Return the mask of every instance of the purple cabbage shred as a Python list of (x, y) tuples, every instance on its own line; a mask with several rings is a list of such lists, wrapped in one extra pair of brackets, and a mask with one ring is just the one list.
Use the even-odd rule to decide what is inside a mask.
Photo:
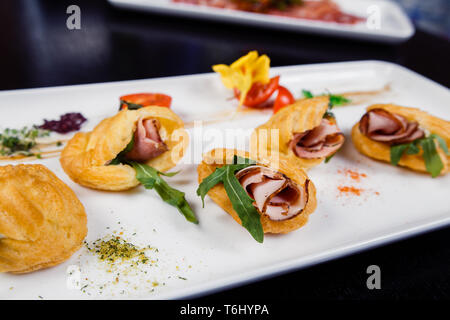
[(61, 133), (67, 133), (72, 131), (76, 131), (80, 130), (81, 126), (87, 119), (80, 113), (68, 113), (61, 116), (59, 120), (48, 120), (44, 119), (44, 124), (38, 127), (40, 128)]

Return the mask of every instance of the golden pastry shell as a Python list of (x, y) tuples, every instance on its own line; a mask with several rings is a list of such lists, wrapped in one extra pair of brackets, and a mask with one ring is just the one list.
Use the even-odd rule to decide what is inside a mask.
[(151, 106), (133, 110), (123, 110), (113, 116), (103, 120), (90, 132), (81, 132), (76, 134), (68, 143), (62, 152), (60, 162), (64, 170), (72, 180), (84, 186), (96, 189), (116, 191), (131, 189), (139, 184), (135, 176), (135, 171), (131, 166), (122, 164), (116, 165), (108, 165), (130, 142), (136, 129), (139, 119), (155, 118), (161, 123), (160, 131), (161, 137), (168, 147), (168, 151), (146, 162), (146, 164), (160, 171), (166, 171), (174, 167), (182, 158), (188, 146), (189, 136), (184, 127), (183, 121), (169, 108), (156, 106)]
[(87, 220), (84, 208), (72, 190), (43, 165), (9, 165), (0, 167), (0, 232), (5, 238), (0, 238), (0, 272), (25, 273), (56, 265), (66, 260), (76, 251), (80, 248), (87, 233)]
[[(293, 218), (281, 221), (276, 221), (270, 220), (266, 215), (261, 215), (261, 222), (265, 233), (288, 233), (301, 227), (307, 223), (309, 215), (313, 213), (317, 206), (315, 185), (309, 179), (305, 171), (297, 167), (290, 159), (283, 155), (274, 153), (272, 157), (266, 158), (260, 158), (259, 156), (243, 151), (228, 149), (222, 149), (218, 148), (208, 152), (203, 156), (203, 160), (197, 168), (198, 174), (198, 180), (200, 184), (207, 176), (213, 173), (216, 168), (221, 167), (227, 163), (232, 163), (232, 158), (236, 155), (254, 160), (258, 162), (258, 164), (270, 167), (284, 174), (288, 177), (300, 187), (302, 187), (307, 184), (308, 201), (302, 212)], [(235, 221), (241, 224), (240, 218), (233, 208), (232, 204), (227, 195), (224, 186), (220, 183), (210, 189), (208, 193), (209, 197), (224, 210), (231, 215)]]
[[(294, 133), (301, 133), (312, 129), (320, 125), (322, 118), (328, 108), (329, 98), (325, 96), (308, 99), (302, 99), (297, 101), (293, 104), (283, 108), (276, 113), (265, 123), (254, 130), (251, 137), (251, 149), (253, 153), (266, 154), (270, 156), (271, 152), (278, 152), (283, 154), (298, 167), (307, 169), (315, 166), (321, 163), (326, 157), (314, 159), (305, 159), (297, 157), (289, 146), (289, 142), (292, 140)], [(278, 129), (278, 139), (273, 141), (271, 134), (271, 129)]]
[[(417, 121), (422, 128), (432, 133), (437, 134), (444, 139), (448, 146), (450, 146), (450, 122), (433, 116), (426, 112), (416, 108), (407, 107), (390, 104), (376, 104), (368, 107), (367, 111), (375, 109), (382, 109), (392, 113), (398, 114), (410, 121)], [(359, 122), (353, 126), (351, 135), (353, 143), (359, 152), (371, 158), (390, 163), (390, 145), (386, 143), (375, 141), (362, 134), (359, 128)], [(418, 154), (414, 155), (403, 154), (398, 164), (399, 166), (406, 167), (419, 172), (427, 173), (424, 161), (422, 157), (422, 151)], [(445, 155), (444, 151), (436, 144), (438, 152), (444, 166), (440, 175), (444, 175), (449, 172), (449, 165), (450, 157)]]

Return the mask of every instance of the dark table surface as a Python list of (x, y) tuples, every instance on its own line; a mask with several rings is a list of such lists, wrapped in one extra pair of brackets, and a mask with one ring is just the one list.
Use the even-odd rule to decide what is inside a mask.
[[(362, 42), (224, 24), (115, 10), (103, 1), (51, 1), (5, 0), (0, 2), (0, 36), (1, 48), (0, 71), (0, 90), (27, 88), (148, 78), (208, 72), (213, 64), (220, 62), (229, 62), (253, 49), (269, 55), (273, 66), (374, 59), (394, 62), (418, 72), (448, 87), (450, 83), (449, 71), (450, 41), (419, 31), (407, 42), (396, 46)], [(446, 228), (351, 256), (248, 285), (209, 295), (207, 299), (220, 300), (245, 298), (356, 299), (450, 299), (450, 228)], [(368, 290), (366, 286), (366, 268), (373, 264), (380, 266), (382, 274), (382, 290)], [(67, 30), (66, 25), (66, 7), (75, 3), (81, 7), (81, 30)]]

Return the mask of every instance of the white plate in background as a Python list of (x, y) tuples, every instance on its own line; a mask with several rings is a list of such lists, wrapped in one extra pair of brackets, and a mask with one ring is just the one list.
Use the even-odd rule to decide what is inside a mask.
[(413, 36), (415, 29), (409, 18), (397, 3), (386, 0), (332, 0), (340, 6), (343, 12), (352, 14), (362, 17), (379, 17), (379, 25), (365, 22), (351, 25), (284, 17), (279, 17), (271, 15), (216, 8), (179, 3), (174, 3), (170, 0), (107, 0), (114, 6), (120, 8), (190, 17), (259, 26), (269, 28), (276, 28), (293, 31), (359, 39), (364, 40), (394, 43), (403, 42)]
[[(266, 235), (263, 245), (258, 243), (226, 213), (207, 197), (205, 209), (201, 209), (201, 202), (195, 193), (197, 186), (196, 165), (189, 162), (214, 146), (222, 146), (221, 141), (203, 141), (204, 150), (197, 150), (191, 139), (190, 152), (174, 170), (182, 170), (177, 176), (168, 179), (171, 185), (184, 191), (197, 214), (200, 224), (196, 225), (187, 222), (176, 209), (161, 201), (154, 191), (139, 187), (129, 192), (104, 192), (87, 189), (72, 182), (62, 170), (57, 158), (34, 161), (44, 164), (73, 189), (86, 208), (89, 233), (86, 239), (89, 243), (114, 231), (123, 232), (123, 237), (140, 246), (150, 245), (159, 249), (150, 256), (158, 260), (157, 266), (150, 267), (147, 274), (121, 274), (119, 283), (111, 283), (111, 276), (104, 264), (83, 248), (61, 265), (25, 275), (0, 274), (0, 299), (62, 299), (123, 298), (152, 299), (178, 298), (200, 295), (316, 264), (450, 224), (450, 175), (433, 179), (429, 176), (369, 159), (356, 151), (350, 139), (351, 126), (358, 121), (368, 104), (393, 102), (401, 105), (418, 107), (444, 119), (450, 119), (450, 93), (448, 89), (400, 66), (385, 62), (363, 61), (272, 68), (270, 73), (281, 75), (280, 82), (298, 97), (302, 89), (309, 89), (316, 93), (328, 90), (334, 93), (379, 90), (378, 94), (368, 97), (362, 103), (333, 109), (347, 141), (343, 148), (330, 162), (311, 169), (308, 174), (317, 187), (318, 207), (304, 227), (286, 235)], [(173, 110), (187, 122), (199, 119), (208, 120), (210, 115), (232, 110), (236, 107), (236, 101), (228, 100), (232, 93), (224, 88), (217, 74), (202, 74), (188, 76), (0, 92), (0, 127), (18, 127), (40, 122), (44, 118), (53, 119), (66, 112), (81, 111), (90, 121), (82, 130), (88, 130), (101, 119), (116, 114), (120, 95), (137, 92), (165, 92), (173, 97)], [(271, 116), (268, 112), (243, 113), (233, 120), (207, 125), (203, 129), (207, 139), (211, 137), (206, 130), (251, 129), (264, 122)], [(83, 290), (67, 287), (68, 271), (78, 267)], [(361, 196), (341, 194), (339, 186), (350, 186), (361, 190)], [(345, 173), (349, 168), (367, 176), (355, 180)], [(191, 138), (196, 134), (190, 127)]]

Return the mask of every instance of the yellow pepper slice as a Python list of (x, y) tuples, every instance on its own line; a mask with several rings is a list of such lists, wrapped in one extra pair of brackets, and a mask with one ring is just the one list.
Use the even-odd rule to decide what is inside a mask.
[(230, 66), (223, 64), (214, 65), (212, 69), (221, 75), (221, 79), (226, 88), (233, 89), (238, 89), (240, 92), (240, 98), (239, 105), (242, 105), (245, 100), (247, 94), (253, 84), (258, 82), (266, 85), (270, 80), (269, 76), (270, 60), (267, 55), (258, 56), (258, 51), (252, 51), (234, 62)]

